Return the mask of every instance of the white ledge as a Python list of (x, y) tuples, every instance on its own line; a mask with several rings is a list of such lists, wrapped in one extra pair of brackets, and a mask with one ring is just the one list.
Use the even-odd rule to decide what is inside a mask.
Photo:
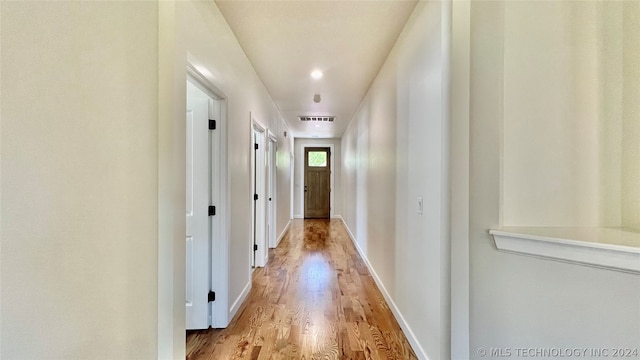
[(640, 274), (640, 233), (630, 231), (618, 228), (584, 227), (577, 228), (563, 227), (504, 227), (497, 229), (492, 229), (488, 232), (493, 236), (497, 250), (505, 252), (514, 253), (589, 266), (631, 273)]

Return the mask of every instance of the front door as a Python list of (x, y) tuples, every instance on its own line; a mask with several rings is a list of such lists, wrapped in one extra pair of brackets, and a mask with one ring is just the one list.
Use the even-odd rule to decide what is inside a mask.
[(330, 160), (331, 153), (329, 148), (323, 147), (313, 148), (305, 148), (304, 195), (304, 218), (330, 218), (330, 179), (331, 175)]

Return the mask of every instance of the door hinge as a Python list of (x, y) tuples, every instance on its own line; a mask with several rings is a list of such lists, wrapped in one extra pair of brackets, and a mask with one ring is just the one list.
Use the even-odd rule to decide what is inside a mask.
[(259, 146), (256, 142), (254, 145), (254, 149), (257, 150), (258, 150)]
[(209, 129), (211, 130), (215, 130), (216, 128), (216, 120), (210, 119), (209, 120)]
[(258, 200), (258, 194), (254, 194), (254, 200)]
[(208, 302), (212, 302), (215, 301), (215, 292), (213, 291), (209, 291), (208, 296)]
[(257, 251), (258, 249), (258, 245), (256, 244), (254, 244), (254, 251)]
[(214, 206), (209, 206), (208, 209), (208, 216), (212, 216), (216, 215), (216, 207)]

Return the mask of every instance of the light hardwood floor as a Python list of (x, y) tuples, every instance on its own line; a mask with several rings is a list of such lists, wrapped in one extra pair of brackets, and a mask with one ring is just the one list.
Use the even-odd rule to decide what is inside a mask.
[(349, 238), (341, 220), (295, 220), (278, 247), (271, 250), (267, 267), (254, 270), (252, 290), (228, 328), (189, 332), (187, 336), (187, 359), (297, 359), (417, 359), (368, 270)]

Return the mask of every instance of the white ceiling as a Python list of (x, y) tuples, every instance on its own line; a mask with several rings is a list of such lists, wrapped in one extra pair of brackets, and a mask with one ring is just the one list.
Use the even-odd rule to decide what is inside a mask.
[[(361, 101), (394, 44), (416, 4), (414, 0), (341, 1), (313, 0), (277, 1), (216, 0), (216, 2), (262, 81), (283, 115), (294, 137), (341, 137)], [(297, 119), (301, 115), (336, 115), (335, 122), (302, 122)], [(321, 80), (315, 80), (310, 77), (312, 69), (319, 69), (325, 74)], [(321, 103), (313, 103), (314, 94), (321, 94)]]

